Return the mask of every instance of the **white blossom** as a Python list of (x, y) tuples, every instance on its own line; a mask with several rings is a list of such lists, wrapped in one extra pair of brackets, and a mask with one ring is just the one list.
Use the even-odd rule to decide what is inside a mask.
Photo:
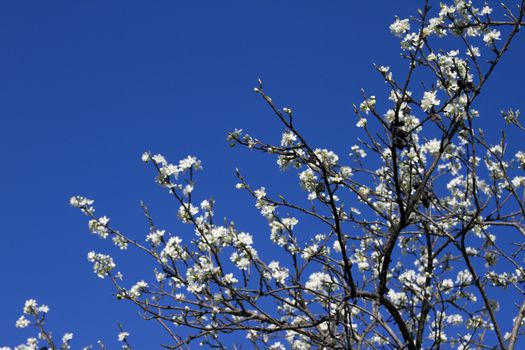
[(483, 37), (483, 41), (488, 45), (492, 44), (497, 40), (501, 40), (500, 35), (501, 37), (501, 32), (495, 29), (493, 29), (485, 34)]
[(23, 315), (21, 316), (20, 316), (16, 322), (16, 327), (19, 328), (25, 328), (30, 325), (30, 321)]
[(119, 342), (123, 342), (124, 341), (128, 338), (130, 334), (128, 332), (124, 331), (118, 334), (118, 338), (117, 336)]
[(73, 338), (73, 333), (65, 333), (62, 338), (62, 343), (65, 344), (69, 343)]
[(402, 19), (396, 18), (395, 22), (391, 24), (389, 28), (390, 28), (391, 33), (395, 35), (396, 36), (400, 37), (408, 31), (410, 30), (410, 24), (409, 19)]
[(354, 155), (358, 157), (358, 158), (362, 158), (366, 157), (367, 153), (357, 145), (353, 145), (351, 148), (352, 152), (350, 155), (352, 157)]
[(24, 305), (23, 312), (26, 314), (37, 314), (38, 310), (38, 305), (35, 299), (29, 299), (27, 300), (26, 300)]
[(375, 107), (376, 103), (376, 99), (375, 96), (371, 96), (368, 98), (360, 104), (360, 109), (366, 113), (367, 114), (369, 114), (370, 110), (371, 110)]
[(390, 289), (387, 294), (387, 296), (391, 302), (398, 306), (401, 306), (405, 304), (408, 300), (408, 299), (407, 295), (403, 292), (397, 292), (391, 289)]
[(440, 104), (440, 100), (436, 98), (436, 91), (430, 91), (428, 92), (424, 92), (424, 95), (421, 101), (421, 107), (424, 111), (428, 111), (434, 106), (436, 106)]
[(281, 145), (283, 147), (288, 147), (292, 146), (297, 139), (297, 137), (294, 133), (290, 131), (287, 131), (282, 134)]
[(146, 290), (149, 286), (144, 280), (141, 280), (131, 287), (127, 292), (128, 296), (134, 299), (139, 297), (143, 294), (141, 293)]
[(93, 269), (97, 276), (101, 278), (105, 278), (107, 274), (113, 270), (116, 266), (111, 256), (105, 254), (97, 253), (92, 251), (88, 253), (88, 261), (93, 262)]
[(321, 272), (315, 272), (310, 275), (308, 280), (305, 285), (308, 290), (312, 290), (316, 292), (322, 293), (326, 293), (337, 290), (338, 286), (327, 273)]
[(285, 267), (281, 267), (277, 261), (272, 261), (268, 266), (271, 272), (272, 277), (279, 283), (284, 283), (289, 274), (289, 270)]
[(360, 118), (356, 125), (359, 128), (363, 128), (365, 127), (367, 123), (367, 119), (363, 118)]
[(147, 241), (151, 242), (152, 246), (157, 247), (161, 242), (165, 233), (165, 230), (161, 230), (157, 229), (157, 230), (151, 232), (147, 235), (146, 240)]

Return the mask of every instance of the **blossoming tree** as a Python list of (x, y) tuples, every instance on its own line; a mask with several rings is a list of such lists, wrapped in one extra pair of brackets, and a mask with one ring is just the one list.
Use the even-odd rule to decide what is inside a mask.
[[(517, 349), (525, 327), (525, 270), (523, 263), (525, 244), (525, 152), (510, 152), (506, 137), (492, 145), (478, 125), (479, 118), (494, 118), (476, 111), (476, 101), (524, 22), (525, 0), (492, 8), (472, 1), (456, 0), (451, 4), (434, 4), (426, 0), (413, 18), (397, 19), (390, 26), (391, 33), (400, 38), (406, 70), (398, 75), (385, 66), (375, 67), (391, 92), (383, 102), (363, 91), (363, 102), (354, 108), (362, 138), (351, 147), (348, 162), (330, 150), (313, 146), (296, 127), (292, 109), (279, 107), (266, 92), (261, 81), (255, 89), (284, 128), (280, 144), (271, 144), (235, 129), (227, 138), (232, 146), (239, 145), (276, 157), (280, 169), (297, 173), (300, 186), (306, 193), (307, 205), (286, 199), (286, 193), (276, 196), (262, 187), (255, 187), (237, 170), (238, 189), (246, 191), (269, 224), (268, 234), (277, 252), (267, 261), (251, 234), (238, 229), (233, 223), (219, 224), (214, 218), (215, 202), (196, 191), (194, 179), (202, 163), (191, 155), (173, 164), (160, 155), (146, 152), (141, 158), (155, 170), (156, 180), (179, 205), (178, 219), (187, 226), (188, 235), (175, 236), (158, 227), (144, 204), (143, 210), (150, 229), (144, 241), (135, 241), (112, 225), (107, 217), (96, 215), (92, 200), (75, 195), (69, 202), (89, 217), (89, 230), (103, 239), (110, 238), (119, 249), (139, 250), (151, 258), (153, 277), (135, 283), (125, 280), (110, 255), (94, 252), (87, 254), (96, 274), (114, 285), (118, 299), (126, 300), (138, 307), (146, 318), (157, 322), (172, 340), (163, 347), (188, 349), (197, 346), (224, 348), (287, 349)], [(49, 308), (29, 299), (16, 327), (37, 326), (39, 335), (16, 349), (36, 349), (39, 342), (52, 349), (68, 349), (73, 334), (65, 334), (61, 342), (54, 340), (43, 324)], [(502, 111), (501, 128), (515, 128), (515, 134), (525, 131), (517, 111)], [(124, 330), (118, 336), (124, 348), (131, 348)], [(299, 225), (301, 221), (312, 222), (315, 233)], [(444, 41), (454, 49), (439, 49)]]

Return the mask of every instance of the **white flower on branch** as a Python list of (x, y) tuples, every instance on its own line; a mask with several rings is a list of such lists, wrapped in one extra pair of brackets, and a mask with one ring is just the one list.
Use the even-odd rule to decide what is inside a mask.
[(99, 277), (103, 279), (113, 270), (116, 266), (111, 256), (104, 254), (98, 253), (91, 251), (87, 255), (88, 261), (93, 263), (93, 269), (95, 273)]
[(501, 37), (501, 32), (495, 29), (494, 29), (490, 31), (483, 36), (483, 41), (488, 45), (490, 45), (494, 43), (494, 41), (499, 40), (501, 40), (500, 35)]
[(400, 37), (408, 31), (410, 30), (410, 24), (409, 19), (402, 19), (396, 18), (395, 22), (391, 24), (389, 28), (390, 28), (391, 33), (395, 35), (396, 36)]
[(30, 325), (30, 321), (23, 316), (23, 315), (19, 317), (19, 318), (16, 322), (16, 327), (19, 328), (25, 328), (29, 326)]
[(440, 104), (440, 100), (436, 98), (436, 91), (430, 91), (428, 92), (424, 92), (424, 95), (421, 101), (421, 108), (425, 111), (429, 111), (432, 107), (437, 106)]

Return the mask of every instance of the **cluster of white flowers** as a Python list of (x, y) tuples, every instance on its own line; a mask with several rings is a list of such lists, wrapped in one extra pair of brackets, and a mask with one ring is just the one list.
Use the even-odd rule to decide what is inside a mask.
[(275, 219), (270, 221), (269, 222), (271, 233), (270, 237), (272, 241), (276, 244), (280, 246), (284, 246), (288, 243), (288, 239), (289, 235), (286, 233), (293, 230), (294, 226), (298, 224), (298, 220), (293, 217), (289, 218), (283, 218), (280, 220)]
[(73, 338), (74, 334), (72, 333), (65, 333), (62, 338), (62, 344), (63, 342), (62, 349), (68, 349), (70, 348), (69, 343)]
[(501, 32), (495, 29), (493, 29), (485, 34), (483, 37), (483, 41), (488, 45), (494, 44), (493, 43), (497, 40), (501, 40)]
[[(352, 263), (357, 264), (359, 271), (368, 271), (370, 268), (369, 258), (368, 257), (366, 243), (363, 242), (361, 248), (356, 248), (350, 259)], [(340, 245), (338, 241), (337, 243), (336, 241), (338, 249), (340, 249)], [(334, 249), (336, 245), (334, 242)]]
[(23, 315), (18, 318), (20, 319), (17, 319), (16, 324), (15, 324), (17, 328), (25, 328), (30, 325), (30, 321)]
[[(286, 331), (286, 338), (289, 343), (292, 350), (311, 350), (312, 348), (310, 341), (306, 335), (292, 330)], [(304, 321), (301, 317), (297, 317), (293, 319), (292, 324), (293, 325), (304, 323)]]
[(204, 256), (200, 256), (198, 262), (191, 267), (187, 269), (186, 274), (187, 284), (186, 288), (188, 292), (193, 293), (200, 293), (206, 286), (209, 281), (220, 272), (220, 268), (215, 266), (209, 258)]
[(317, 196), (318, 182), (318, 178), (310, 167), (299, 174), (299, 178), (300, 184), (302, 188), (309, 192), (308, 198), (309, 200), (313, 200), (318, 197)]
[(282, 134), (281, 145), (283, 147), (288, 147), (293, 146), (296, 141), (297, 141), (297, 137), (294, 133), (290, 131), (287, 131)]
[(70, 199), (70, 205), (76, 208), (80, 208), (84, 214), (88, 215), (92, 214), (94, 213), (94, 209), (91, 205), (95, 202), (94, 201), (80, 196), (72, 196)]
[(199, 213), (199, 208), (190, 203), (185, 203), (180, 205), (177, 215), (181, 220), (184, 223), (189, 223), (195, 215)]
[(409, 290), (421, 296), (427, 295), (429, 294), (426, 288), (426, 283), (427, 275), (423, 273), (418, 273), (414, 270), (410, 269), (403, 272), (399, 277), (399, 281), (401, 282), (404, 289)]
[(32, 317), (37, 317), (41, 314), (45, 314), (49, 312), (49, 307), (44, 304), (39, 306), (35, 299), (30, 299), (25, 302), (23, 309), (24, 315), (20, 316), (17, 320), (15, 324), (16, 328), (24, 328), (28, 327), (31, 323), (29, 319), (27, 319), (25, 315), (34, 316)]
[(466, 54), (469, 56), (473, 58), (476, 58), (481, 56), (481, 52), (479, 48), (480, 47), (472, 46), (472, 45), (467, 49)]
[(88, 227), (91, 232), (98, 235), (99, 236), (104, 239), (108, 237), (109, 233), (109, 229), (107, 227), (109, 220), (110, 219), (105, 216), (102, 217), (98, 219), (93, 219), (88, 222)]
[(283, 284), (285, 283), (285, 279), (289, 276), (289, 272), (288, 268), (282, 267), (280, 265), (278, 261), (272, 261), (268, 266), (269, 270), (270, 268), (271, 275), (276, 281), (278, 283)]
[(364, 150), (357, 145), (353, 145), (351, 148), (352, 153), (351, 151), (350, 155), (351, 157), (353, 156), (359, 158), (365, 158), (367, 154)]
[(410, 24), (409, 19), (402, 19), (396, 18), (395, 22), (391, 24), (389, 28), (390, 28), (391, 33), (395, 35), (396, 36), (400, 37), (404, 34), (409, 31), (411, 27)]
[(360, 109), (363, 111), (367, 114), (375, 107), (377, 101), (375, 96), (370, 96), (370, 97), (363, 101), (360, 105)]
[[(23, 308), (23, 312), (26, 314), (36, 314), (39, 312), (38, 305), (35, 299), (28, 299), (25, 303)], [(47, 309), (46, 313), (48, 311), (47, 306), (43, 306)]]
[(427, 91), (426, 93), (425, 91), (421, 102), (421, 108), (426, 112), (428, 111), (435, 106), (438, 106), (441, 102), (436, 96), (437, 91)]
[(331, 276), (324, 272), (315, 272), (310, 275), (308, 280), (305, 285), (307, 291), (312, 291), (316, 292), (320, 294), (328, 294), (338, 289), (339, 287), (337, 282), (333, 280)]
[(351, 167), (347, 166), (340, 166), (338, 172), (332, 176), (329, 177), (330, 182), (336, 184), (341, 183), (348, 179), (353, 175), (353, 171)]
[(143, 280), (141, 280), (131, 287), (126, 293), (130, 298), (135, 299), (141, 296), (142, 292), (148, 290), (146, 289), (150, 286)]
[(94, 201), (80, 196), (74, 196), (70, 198), (70, 205), (76, 208), (81, 208), (90, 206)]
[(524, 271), (520, 270), (521, 269), (517, 269), (512, 273), (505, 272), (499, 273), (493, 271), (489, 271), (486, 275), (487, 279), (491, 281), (493, 286), (497, 286), (506, 287), (511, 284), (515, 284), (521, 282), (525, 279)]
[[(235, 128), (234, 131), (228, 133), (227, 139), (225, 140), (230, 141), (235, 141), (240, 139), (243, 131), (242, 129)], [(232, 146), (236, 144), (234, 143), (230, 144), (232, 145)]]
[(97, 253), (91, 250), (87, 256), (88, 261), (93, 263), (93, 269), (95, 273), (99, 277), (103, 279), (108, 274), (113, 270), (116, 266), (111, 256), (105, 254)]
[(163, 237), (165, 233), (165, 230), (157, 230), (159, 229), (152, 231), (147, 235), (146, 240), (147, 241), (151, 242), (151, 244), (154, 248), (155, 247), (159, 246), (162, 241)]
[(448, 315), (446, 318), (446, 322), (451, 325), (461, 325), (463, 322), (463, 317), (459, 314), (451, 314), (453, 315)]
[(116, 246), (120, 249), (122, 250), (126, 250), (128, 247), (128, 242), (129, 242), (127, 238), (120, 234), (115, 234), (117, 235), (113, 236), (112, 240), (115, 245)]
[(357, 123), (356, 126), (359, 128), (363, 128), (365, 127), (367, 123), (367, 119), (365, 118), (360, 118)]
[(457, 284), (461, 286), (467, 286), (471, 284), (472, 282), (472, 277), (471, 273), (468, 270), (464, 269), (466, 270), (459, 271), (457, 275), (456, 281), (456, 285)]
[(493, 326), (492, 322), (487, 321), (482, 318), (481, 316), (477, 315), (473, 317), (472, 317), (467, 320), (465, 324), (467, 329), (476, 329), (483, 328), (493, 330)]
[(171, 236), (168, 240), (164, 248), (160, 254), (160, 260), (163, 264), (167, 264), (169, 258), (171, 262), (172, 261), (176, 261), (180, 259), (183, 260), (187, 260), (189, 257), (188, 253), (184, 249), (181, 245), (182, 241), (178, 236)]
[[(460, 90), (460, 82), (467, 83), (472, 83), (473, 77), (469, 72), (469, 67), (467, 61), (458, 57), (460, 51), (456, 50), (452, 50), (444, 54), (440, 53), (436, 55), (432, 53), (429, 55), (428, 60), (435, 61), (436, 66), (438, 66), (444, 78), (444, 81), (438, 81), (437, 86), (450, 94), (454, 94)], [(466, 99), (463, 95), (459, 101), (463, 103), (453, 109), (451, 108), (445, 109), (450, 116), (454, 110), (461, 111), (461, 107), (464, 107), (463, 101)], [(474, 48), (471, 52), (477, 55), (478, 51)], [(464, 108), (462, 112), (464, 113)]]
[(234, 277), (233, 273), (229, 273), (224, 275), (222, 281), (227, 284), (232, 285), (230, 284), (234, 284), (238, 282), (238, 279)]
[(515, 188), (521, 187), (525, 187), (525, 176), (515, 176), (511, 181), (512, 186)]
[(438, 140), (434, 138), (434, 139), (427, 141), (421, 148), (421, 152), (424, 153), (428, 153), (434, 156), (438, 154), (441, 148), (441, 141)]
[(201, 163), (202, 162), (195, 157), (191, 156), (187, 156), (186, 158), (179, 161), (179, 165), (178, 168), (180, 172), (183, 172), (191, 168), (195, 169), (197, 170), (202, 169)]
[(316, 158), (321, 162), (322, 166), (326, 169), (331, 169), (337, 165), (338, 163), (339, 158), (337, 154), (336, 154), (332, 151), (325, 149), (315, 149), (314, 152)]
[(301, 255), (303, 259), (308, 261), (309, 260), (313, 258), (315, 256), (319, 254), (319, 250), (320, 250), (319, 246), (317, 244), (313, 244), (304, 248)]
[[(192, 156), (188, 156), (185, 158), (180, 160), (178, 165), (168, 163), (165, 157), (160, 154), (152, 155), (149, 151), (142, 154), (142, 161), (146, 162), (152, 161), (158, 169), (159, 173), (156, 179), (158, 183), (171, 189), (176, 187), (181, 189), (182, 185), (177, 185), (175, 182), (181, 174), (190, 169), (195, 170), (201, 170), (202, 168), (201, 161)], [(191, 183), (186, 192), (191, 192)]]
[(268, 349), (269, 350), (286, 350), (286, 347), (280, 342), (276, 342), (269, 346)]
[(503, 156), (504, 152), (503, 148), (499, 145), (494, 145), (488, 149), (485, 159), (485, 164), (491, 175), (493, 179), (497, 180), (501, 180), (505, 178), (505, 174), (509, 166), (508, 162), (502, 160), (501, 157)]
[(444, 17), (439, 16), (439, 17), (430, 18), (428, 22), (428, 24), (423, 30), (423, 34), (427, 37), (431, 35), (437, 35), (438, 37), (442, 37), (446, 35), (445, 25), (445, 21)]
[(404, 305), (408, 302), (408, 298), (405, 292), (399, 291), (401, 292), (396, 292), (395, 290), (389, 289), (389, 290), (387, 294), (388, 299), (395, 305), (399, 307), (403, 306)]
[(407, 50), (412, 51), (419, 49), (423, 46), (423, 41), (421, 37), (418, 33), (414, 32), (410, 33), (407, 33), (401, 42), (401, 47), (403, 50)]
[(230, 260), (241, 270), (247, 270), (252, 260), (257, 257), (258, 253), (252, 246), (253, 242), (253, 238), (250, 234), (241, 232), (233, 236), (233, 246), (238, 249), (230, 255)]
[(515, 156), (516, 160), (518, 161), (521, 168), (525, 169), (525, 152), (521, 151), (518, 151)]
[(452, 279), (444, 279), (440, 284), (440, 290), (444, 292), (446, 294), (450, 293), (450, 292), (454, 286), (454, 283)]
[[(51, 345), (52, 339), (52, 332), (46, 332), (45, 334), (43, 328), (46, 316), (49, 311), (49, 307), (44, 304), (39, 305), (35, 299), (29, 299), (25, 301), (23, 309), (23, 315), (18, 318), (15, 324), (16, 328), (25, 328), (31, 325), (33, 325), (39, 328), (38, 338), (32, 337), (28, 337), (25, 344), (21, 344), (12, 348), (5, 346), (0, 346), (0, 350), (29, 350), (46, 349)], [(62, 343), (59, 349), (70, 349), (70, 342), (73, 338), (73, 333), (65, 333), (62, 337)], [(40, 341), (45, 341), (47, 346), (39, 345)], [(30, 319), (29, 318), (33, 319), (33, 323)], [(87, 350), (87, 347), (82, 350)]]

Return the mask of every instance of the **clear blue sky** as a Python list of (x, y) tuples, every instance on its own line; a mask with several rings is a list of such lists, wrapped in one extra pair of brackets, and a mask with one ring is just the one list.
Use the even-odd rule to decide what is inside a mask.
[[(100, 1), (4, 1), (0, 3), (0, 142), (3, 164), (0, 174), (0, 217), (3, 225), (0, 234), (0, 345), (13, 345), (23, 341), (28, 333), (13, 328), (25, 300), (32, 297), (50, 306), (49, 325), (60, 337), (65, 330), (75, 332), (74, 349), (102, 339), (114, 348), (117, 330), (115, 320), (123, 321), (138, 349), (146, 349), (155, 328), (138, 319), (131, 305), (114, 301), (110, 284), (95, 277), (85, 256), (89, 250), (114, 251), (109, 244), (88, 233), (85, 217), (68, 205), (69, 196), (77, 193), (96, 200), (97, 213), (111, 217), (114, 226), (136, 237), (145, 237), (147, 226), (141, 215), (139, 200), (144, 199), (161, 225), (172, 231), (182, 229), (174, 223), (175, 205), (153, 181), (154, 172), (139, 161), (144, 150), (162, 153), (173, 161), (192, 153), (202, 159), (205, 170), (198, 176), (197, 193), (217, 199), (218, 212), (236, 221), (243, 230), (266, 233), (265, 223), (245, 194), (234, 190), (234, 168), (238, 165), (254, 184), (284, 190), (290, 183), (275, 169), (274, 160), (240, 149), (230, 149), (225, 141), (226, 132), (239, 127), (257, 136), (278, 141), (281, 129), (253, 89), (259, 76), (278, 105), (293, 107), (298, 125), (316, 145), (333, 148), (344, 156), (357, 137), (351, 103), (360, 103), (359, 88), (383, 91), (384, 85), (373, 71), (372, 62), (396, 67), (400, 65), (398, 40), (389, 34), (388, 26), (396, 15), (414, 14), (415, 1)], [(519, 37), (485, 92), (480, 108), (485, 125), (497, 118), (499, 109), (511, 107), (525, 109), (523, 92), (525, 37)], [(131, 278), (151, 271), (117, 253), (115, 260), (129, 264), (122, 270)]]

